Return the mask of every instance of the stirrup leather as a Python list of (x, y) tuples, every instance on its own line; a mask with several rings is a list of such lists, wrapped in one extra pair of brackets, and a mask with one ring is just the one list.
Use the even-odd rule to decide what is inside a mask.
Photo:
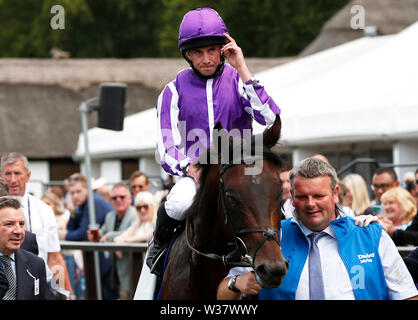
[(163, 265), (165, 256), (168, 249), (168, 245), (164, 245), (155, 255), (152, 259), (152, 265), (150, 268), (150, 272), (155, 274), (158, 276), (160, 276), (163, 270)]

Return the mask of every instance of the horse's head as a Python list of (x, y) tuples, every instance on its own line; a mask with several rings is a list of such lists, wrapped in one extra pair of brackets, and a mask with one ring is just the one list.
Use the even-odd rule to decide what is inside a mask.
[[(280, 225), (281, 216), (280, 203), (282, 188), (279, 173), (279, 169), (282, 163), (278, 156), (269, 149), (276, 144), (280, 137), (281, 125), (280, 117), (277, 116), (274, 125), (264, 132), (263, 136), (251, 137), (251, 141), (243, 139), (237, 144), (237, 139), (229, 140), (229, 161), (225, 162), (219, 156), (220, 164), (219, 168), (220, 188), (220, 199), (223, 205), (225, 217), (231, 227), (237, 249), (241, 255), (241, 259), (253, 267), (257, 282), (264, 288), (276, 287), (280, 285), (288, 269), (288, 264), (281, 252), (280, 243), (281, 238)], [(246, 150), (246, 146), (251, 146), (250, 150)]]

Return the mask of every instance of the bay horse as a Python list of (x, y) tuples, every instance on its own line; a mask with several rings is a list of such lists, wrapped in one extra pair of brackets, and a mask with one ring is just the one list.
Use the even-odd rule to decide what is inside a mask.
[[(279, 174), (281, 159), (269, 149), (276, 144), (280, 137), (281, 127), (280, 117), (276, 116), (275, 124), (263, 133), (262, 155), (250, 155), (254, 160), (258, 159), (262, 172), (256, 175), (245, 174), (245, 170), (249, 168), (248, 161), (232, 159), (228, 163), (212, 164), (199, 164), (201, 172), (199, 189), (188, 212), (188, 216), (185, 227), (175, 240), (167, 257), (165, 270), (161, 283), (160, 299), (178, 299), (182, 300), (195, 299), (215, 299), (218, 285), (232, 266), (253, 266), (257, 282), (264, 288), (276, 287), (280, 285), (288, 269), (288, 264), (281, 253), (280, 242), (280, 225), (281, 215), (280, 202), (282, 190)], [(228, 139), (228, 155), (233, 155), (233, 140)], [(252, 135), (251, 144), (257, 140)], [(218, 123), (215, 127), (218, 131), (221, 127)], [(203, 157), (209, 158), (207, 152)], [(242, 142), (238, 145), (242, 149)]]

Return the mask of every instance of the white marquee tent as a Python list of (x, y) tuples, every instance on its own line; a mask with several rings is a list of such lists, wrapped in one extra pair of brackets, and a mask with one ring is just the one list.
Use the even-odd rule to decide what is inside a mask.
[[(275, 69), (268, 70), (257, 75), (269, 89), (273, 98), (282, 106), (283, 137), (288, 144), (296, 145), (319, 143), (357, 141), (388, 137), (398, 138), (405, 137), (418, 137), (418, 25), (417, 22), (397, 35), (373, 38), (363, 38), (294, 62)], [(331, 59), (338, 52), (345, 61), (338, 61)], [(355, 52), (356, 45), (366, 49), (364, 53)], [(367, 42), (370, 46), (362, 46), (362, 42)], [(294, 75), (287, 81), (288, 75)]]
[[(156, 109), (152, 108), (145, 111), (134, 114), (124, 118), (124, 129), (121, 131), (114, 131), (98, 128), (93, 128), (88, 130), (89, 150), (92, 158), (107, 158), (129, 156), (133, 156), (154, 154), (156, 143), (156, 132), (157, 128)], [(82, 134), (80, 134), (77, 149), (74, 158), (79, 159), (84, 157), (84, 142)]]

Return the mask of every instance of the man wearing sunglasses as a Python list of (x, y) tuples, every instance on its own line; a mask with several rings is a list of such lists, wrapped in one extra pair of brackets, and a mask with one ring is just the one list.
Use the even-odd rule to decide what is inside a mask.
[(139, 193), (144, 191), (148, 191), (150, 184), (149, 186), (149, 181), (147, 175), (141, 171), (137, 170), (131, 174), (130, 179), (129, 185), (131, 190), (132, 196), (132, 203), (130, 204), (134, 205), (135, 196)]
[[(114, 185), (111, 192), (111, 200), (114, 210), (110, 212), (106, 215), (105, 221), (99, 232), (101, 237), (99, 241), (102, 242), (113, 242), (114, 238), (120, 235), (134, 223), (137, 218), (136, 210), (132, 205), (131, 207), (132, 197), (128, 185), (123, 183), (119, 183)], [(129, 299), (129, 287), (130, 281), (129, 262), (127, 257), (118, 260), (114, 254), (111, 271), (105, 281), (108, 281), (108, 285), (113, 289), (115, 296), (119, 295), (120, 299), (125, 300)], [(89, 240), (92, 241), (92, 237), (89, 233)]]
[(375, 172), (373, 176), (372, 183), (371, 187), (374, 194), (375, 199), (372, 201), (372, 205), (376, 214), (383, 214), (383, 205), (381, 202), (381, 197), (383, 193), (392, 188), (400, 186), (397, 175), (393, 168), (378, 168)]

